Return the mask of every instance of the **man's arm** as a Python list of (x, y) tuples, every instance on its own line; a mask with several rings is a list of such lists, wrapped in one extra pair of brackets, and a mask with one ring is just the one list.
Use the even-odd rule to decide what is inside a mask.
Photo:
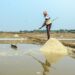
[(43, 28), (46, 24), (46, 22), (43, 23), (43, 24), (39, 29)]

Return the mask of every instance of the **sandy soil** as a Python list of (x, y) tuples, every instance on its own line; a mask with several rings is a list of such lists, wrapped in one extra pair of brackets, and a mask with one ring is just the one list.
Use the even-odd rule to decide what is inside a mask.
[[(17, 43), (28, 43), (39, 44), (43, 44), (47, 41), (47, 37), (46, 33), (41, 33), (37, 32), (27, 33), (28, 32), (24, 33), (13, 33), (7, 32), (9, 33), (5, 32), (7, 33), (3, 32), (5, 33), (1, 32), (0, 34), (0, 38), (23, 38), (25, 39), (17, 40), (8, 40), (10, 41), (6, 40), (0, 40), (1, 45), (2, 44), (7, 43), (5, 44), (10, 43), (8, 44)], [(59, 33), (55, 32), (51, 32), (51, 38), (55, 38), (60, 39), (58, 38), (63, 39), (63, 38), (70, 39), (74, 39), (75, 37), (75, 33), (61, 33), (57, 32)], [(70, 44), (75, 46), (75, 41), (61, 41), (63, 44), (67, 46), (67, 43), (69, 47)]]

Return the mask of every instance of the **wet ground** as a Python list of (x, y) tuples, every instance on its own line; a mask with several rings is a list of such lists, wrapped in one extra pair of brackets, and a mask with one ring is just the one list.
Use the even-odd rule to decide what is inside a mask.
[[(75, 75), (75, 59), (68, 55), (69, 56), (65, 56), (61, 58), (54, 63), (50, 63), (46, 62), (45, 56), (39, 51), (42, 46), (42, 45), (26, 44), (19, 44), (15, 45), (18, 47), (16, 49), (10, 46), (12, 45), (9, 44), (0, 44), (0, 75)], [(54, 57), (51, 59), (55, 59)], [(73, 55), (74, 57), (74, 54)]]

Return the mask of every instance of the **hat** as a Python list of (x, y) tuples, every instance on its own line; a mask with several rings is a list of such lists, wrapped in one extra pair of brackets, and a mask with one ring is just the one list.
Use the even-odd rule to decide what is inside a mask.
[(46, 11), (43, 12), (44, 15), (48, 15), (48, 12)]

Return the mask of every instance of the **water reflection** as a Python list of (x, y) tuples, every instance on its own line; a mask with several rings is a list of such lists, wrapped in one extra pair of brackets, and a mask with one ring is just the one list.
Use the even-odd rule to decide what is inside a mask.
[[(19, 44), (17, 45), (18, 49), (15, 51), (13, 50), (9, 44), (5, 44), (7, 45), (0, 45), (0, 75), (48, 75), (46, 74), (51, 75), (75, 75), (75, 70), (74, 72), (75, 66), (75, 60), (70, 57), (67, 57), (61, 58), (66, 55), (63, 54), (54, 52), (47, 52), (46, 54), (46, 52), (44, 53), (48, 56), (44, 57), (46, 56), (41, 54), (43, 53), (39, 51), (39, 48), (42, 46), (36, 45), (23, 44)], [(69, 53), (71, 57), (71, 54), (75, 56), (74, 51), (70, 51), (72, 52), (69, 52)], [(29, 53), (29, 57), (27, 53), (30, 52), (32, 52), (33, 50), (33, 53)], [(30, 47), (32, 50), (32, 51), (30, 51)], [(46, 59), (47, 58), (49, 59)]]
[(28, 55), (32, 57), (34, 59), (39, 63), (40, 63), (43, 69), (43, 75), (47, 75), (45, 74), (48, 73), (50, 71), (51, 63), (49, 63), (46, 59), (45, 62), (40, 61), (40, 60), (31, 54), (29, 53)]

